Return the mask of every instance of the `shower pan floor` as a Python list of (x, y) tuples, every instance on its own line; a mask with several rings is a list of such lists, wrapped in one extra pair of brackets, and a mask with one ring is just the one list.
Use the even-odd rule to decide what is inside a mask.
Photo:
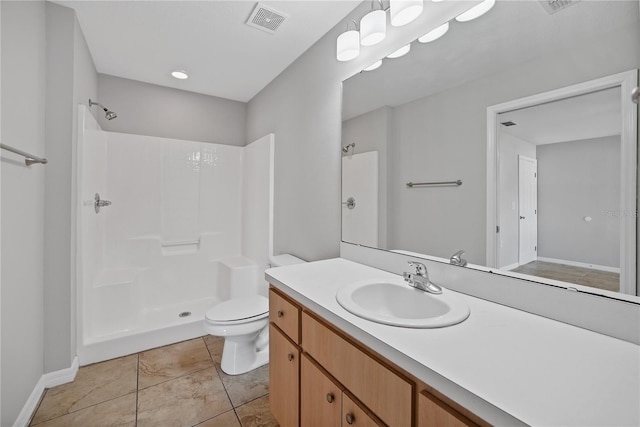
[(93, 334), (85, 337), (79, 346), (78, 353), (80, 365), (84, 365), (110, 359), (201, 336), (205, 333), (203, 323), (206, 312), (220, 300), (216, 298), (210, 297), (196, 300), (188, 301), (151, 309), (144, 309), (135, 315), (135, 323), (126, 327), (119, 325), (111, 319), (92, 319)]

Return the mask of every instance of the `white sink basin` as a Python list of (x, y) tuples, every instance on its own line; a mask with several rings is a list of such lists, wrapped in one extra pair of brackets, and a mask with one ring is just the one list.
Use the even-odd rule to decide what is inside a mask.
[(345, 309), (355, 315), (368, 320), (383, 324), (413, 328), (435, 328), (453, 325), (464, 321), (470, 314), (469, 307), (462, 298), (448, 290), (443, 288), (443, 294), (435, 295), (414, 288), (399, 279), (397, 284), (393, 281), (364, 281), (352, 283), (341, 288), (336, 295), (337, 302)]

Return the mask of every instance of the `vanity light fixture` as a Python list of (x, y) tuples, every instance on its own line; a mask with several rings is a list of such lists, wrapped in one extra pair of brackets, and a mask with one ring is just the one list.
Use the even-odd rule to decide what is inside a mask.
[(411, 44), (408, 44), (388, 55), (387, 54), (387, 58), (393, 59), (398, 58), (406, 54), (410, 51)]
[(171, 74), (173, 77), (177, 79), (182, 80), (188, 79), (189, 76), (188, 75), (185, 70), (178, 70), (171, 72)]
[(363, 71), (372, 71), (378, 68), (382, 65), (382, 60), (378, 60), (369, 66), (363, 69)]
[(419, 42), (424, 43), (428, 43), (436, 40), (446, 34), (449, 29), (449, 22), (448, 22), (430, 31), (418, 39)]
[(485, 0), (463, 13), (459, 15), (454, 19), (459, 22), (465, 22), (470, 21), (479, 17), (483, 15), (489, 11), (495, 4), (497, 0)]
[(372, 46), (382, 41), (386, 35), (386, 22), (387, 20), (386, 13), (382, 5), (382, 0), (378, 0), (380, 4), (381, 9), (377, 10), (373, 10), (375, 1), (372, 1), (372, 10), (362, 18), (360, 22), (360, 43), (364, 46)]
[(356, 30), (349, 30), (347, 24), (347, 30), (338, 36), (337, 41), (337, 61), (349, 61), (357, 57), (360, 51), (360, 37), (355, 20), (351, 20), (356, 26)]
[(423, 11), (423, 0), (390, 0), (390, 10), (391, 24), (397, 27), (406, 25), (416, 19)]

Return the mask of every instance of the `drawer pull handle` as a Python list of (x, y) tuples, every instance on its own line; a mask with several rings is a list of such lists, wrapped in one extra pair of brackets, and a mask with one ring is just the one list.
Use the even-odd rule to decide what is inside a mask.
[(284, 314), (282, 310), (278, 310), (277, 315), (278, 318), (282, 318)]
[(293, 353), (289, 353), (288, 355), (288, 359), (289, 361), (293, 361), (294, 357), (294, 354)]
[(326, 397), (328, 402), (331, 403), (333, 403), (335, 398), (334, 399), (334, 394), (332, 393), (328, 393)]
[(346, 422), (349, 424), (353, 424), (355, 421), (355, 416), (353, 414), (349, 413), (347, 413), (346, 416)]

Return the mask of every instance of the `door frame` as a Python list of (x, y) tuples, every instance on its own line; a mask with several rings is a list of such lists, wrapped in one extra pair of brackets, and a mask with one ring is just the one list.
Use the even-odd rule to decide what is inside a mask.
[[(518, 155), (518, 215), (520, 218), (521, 212), (521, 182), (520, 178), (521, 166), (521, 162), (524, 161), (529, 162), (535, 165), (536, 173), (535, 171), (537, 177), (537, 159), (522, 155)], [(523, 266), (522, 259), (522, 222), (519, 218), (518, 225), (518, 264)], [(538, 234), (537, 215), (537, 178), (536, 181), (536, 198), (535, 196), (536, 214), (535, 218), (536, 226), (535, 228), (536, 232), (536, 249), (537, 247)], [(537, 248), (536, 251), (536, 261), (537, 259)]]
[(638, 295), (636, 266), (638, 262), (636, 246), (637, 236), (637, 210), (636, 193), (638, 185), (637, 158), (638, 129), (637, 124), (637, 105), (630, 100), (631, 91), (638, 85), (638, 69), (628, 71), (542, 93), (487, 107), (487, 196), (486, 265), (495, 269), (498, 265), (499, 234), (496, 227), (500, 224), (499, 211), (497, 207), (499, 178), (497, 168), (499, 164), (498, 141), (498, 114), (513, 110), (525, 108), (606, 89), (617, 87), (621, 88), (621, 186), (620, 259), (620, 293)]

